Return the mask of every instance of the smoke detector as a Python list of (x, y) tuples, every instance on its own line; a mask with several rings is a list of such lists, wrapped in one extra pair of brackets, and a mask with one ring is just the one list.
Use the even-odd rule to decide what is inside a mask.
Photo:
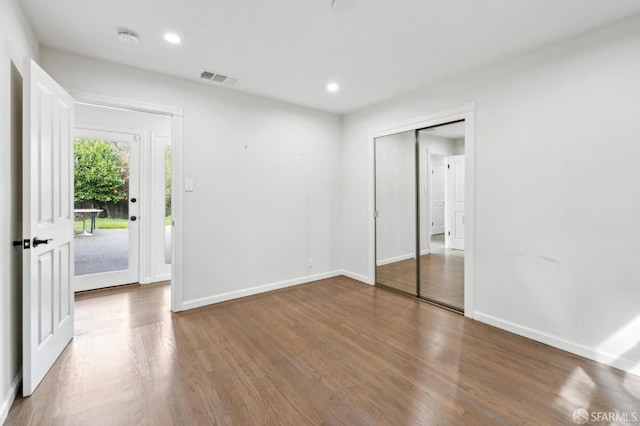
[(122, 30), (118, 31), (117, 36), (119, 41), (125, 44), (135, 44), (138, 42), (138, 38), (136, 34), (130, 31), (125, 30)]
[(236, 84), (238, 80), (238, 78), (219, 73), (204, 70), (200, 75), (201, 79), (223, 85), (232, 86)]

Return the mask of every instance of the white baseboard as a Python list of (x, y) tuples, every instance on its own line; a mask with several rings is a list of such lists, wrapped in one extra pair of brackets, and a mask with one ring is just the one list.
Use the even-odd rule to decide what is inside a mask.
[(553, 335), (546, 333), (489, 315), (475, 311), (474, 314), (474, 319), (479, 321), (524, 337), (555, 347), (560, 349), (613, 367), (632, 374), (640, 376), (640, 365), (636, 362), (598, 351), (597, 349), (563, 339)]
[(342, 269), (341, 274), (347, 277), (370, 285), (374, 285), (376, 283), (374, 283), (366, 276), (359, 274), (347, 270), (343, 270)]
[(288, 287), (320, 280), (334, 277), (342, 275), (342, 271), (338, 270), (325, 273), (307, 276), (260, 286), (230, 292), (198, 299), (183, 302), (180, 310), (187, 310), (222, 302), (253, 295), (275, 290)]
[(420, 256), (429, 254), (431, 253), (430, 250), (426, 249), (425, 250), (421, 250), (420, 254), (422, 255)]
[(377, 262), (377, 266), (381, 266), (405, 260), (411, 259), (415, 259), (415, 254), (413, 253), (403, 255), (394, 257), (380, 260)]
[(0, 408), (0, 424), (4, 424), (6, 420), (11, 407), (18, 394), (19, 387), (22, 381), (22, 367), (20, 369), (14, 378), (7, 392), (4, 396), (1, 403)]

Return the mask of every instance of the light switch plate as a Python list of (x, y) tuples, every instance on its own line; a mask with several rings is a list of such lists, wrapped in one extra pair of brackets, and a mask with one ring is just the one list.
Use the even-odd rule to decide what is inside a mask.
[(194, 190), (193, 183), (193, 179), (187, 178), (184, 182), (184, 190), (187, 192), (193, 192)]

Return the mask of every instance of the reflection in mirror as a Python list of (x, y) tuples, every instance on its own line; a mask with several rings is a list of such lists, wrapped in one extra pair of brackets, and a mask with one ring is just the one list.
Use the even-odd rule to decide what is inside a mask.
[(465, 142), (464, 121), (418, 131), (420, 180), (420, 245), (421, 249), (420, 264), (420, 297), (460, 310), (464, 309), (464, 165)]
[(415, 131), (400, 133), (375, 139), (375, 199), (377, 216), (376, 221), (376, 283), (414, 295), (417, 295), (416, 239), (416, 204)]

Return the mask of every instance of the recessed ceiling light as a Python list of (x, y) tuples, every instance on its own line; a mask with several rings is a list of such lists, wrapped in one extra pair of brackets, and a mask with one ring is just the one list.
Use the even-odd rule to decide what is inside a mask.
[(336, 92), (339, 90), (339, 86), (337, 83), (333, 82), (330, 83), (326, 85), (328, 86), (326, 87), (329, 92)]
[(332, 7), (334, 11), (339, 13), (341, 12), (345, 12), (352, 9), (356, 6), (356, 0), (332, 0)]
[(171, 33), (166, 33), (164, 36), (165, 41), (166, 41), (172, 44), (179, 44), (181, 43), (181, 39), (177, 34)]
[(136, 34), (130, 31), (123, 30), (119, 30), (121, 31), (118, 31), (117, 36), (119, 41), (125, 44), (134, 44), (138, 42), (138, 38)]

